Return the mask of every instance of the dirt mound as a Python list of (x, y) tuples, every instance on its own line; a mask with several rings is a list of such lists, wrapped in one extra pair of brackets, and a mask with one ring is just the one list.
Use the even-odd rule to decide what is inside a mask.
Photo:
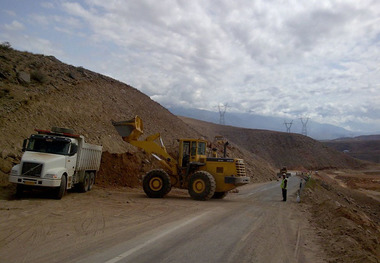
[[(334, 176), (335, 171), (328, 171), (319, 174), (315, 179), (310, 180), (307, 187), (304, 192), (302, 197), (304, 205), (311, 211), (313, 218), (311, 225), (318, 229), (318, 234), (321, 239), (321, 243), (332, 262), (379, 262), (380, 254), (380, 207), (378, 201), (362, 192), (352, 190), (349, 186), (339, 181), (339, 178), (353, 177), (340, 172), (340, 176)], [(377, 184), (377, 191), (380, 191), (380, 181)], [(380, 178), (378, 173), (377, 178)]]
[(363, 166), (362, 162), (346, 155), (326, 146), (319, 142), (308, 137), (298, 134), (278, 132), (263, 130), (256, 130), (215, 124), (184, 117), (179, 117), (184, 121), (208, 137), (213, 137), (217, 135), (221, 135), (236, 145), (261, 158), (277, 169), (284, 166), (291, 169), (300, 169), (317, 170), (331, 168), (358, 168)]

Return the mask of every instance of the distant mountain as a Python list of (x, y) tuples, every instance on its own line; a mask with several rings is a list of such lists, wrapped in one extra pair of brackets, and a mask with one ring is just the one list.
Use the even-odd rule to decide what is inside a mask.
[[(303, 127), (302, 123), (300, 119), (289, 120), (285, 120), (282, 118), (257, 115), (256, 114), (244, 113), (226, 112), (224, 117), (225, 125), (255, 129), (260, 129), (286, 132), (287, 130), (285, 123), (292, 123), (290, 130), (291, 133), (302, 133)], [(317, 140), (330, 140), (343, 137), (351, 137), (361, 135), (340, 127), (328, 124), (323, 124), (310, 120), (309, 120), (306, 125), (307, 136)], [(176, 107), (173, 107), (168, 109), (175, 115), (187, 117), (218, 124), (220, 123), (220, 116), (219, 112), (215, 112), (196, 109), (188, 109)]]
[(338, 138), (333, 140), (332, 142), (343, 141), (348, 141), (346, 142), (352, 141), (350, 142), (359, 141), (374, 141), (379, 140), (380, 142), (380, 134), (376, 135), (364, 135), (351, 138), (349, 137)]

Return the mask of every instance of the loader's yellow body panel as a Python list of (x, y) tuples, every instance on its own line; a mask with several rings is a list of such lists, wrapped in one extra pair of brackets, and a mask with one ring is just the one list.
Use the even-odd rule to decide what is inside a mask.
[(231, 177), (238, 177), (245, 176), (245, 169), (241, 169), (238, 173), (236, 163), (242, 164), (240, 159), (220, 158), (207, 158), (205, 166), (200, 167), (200, 170), (204, 170), (210, 173), (214, 177), (216, 184), (216, 192), (226, 192), (236, 188), (237, 185), (230, 183), (226, 183), (225, 180), (226, 176)]

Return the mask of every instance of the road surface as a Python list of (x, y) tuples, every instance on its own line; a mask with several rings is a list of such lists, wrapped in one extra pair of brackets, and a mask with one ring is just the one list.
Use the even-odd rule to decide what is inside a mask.
[(299, 187), (299, 180), (296, 176), (289, 179), (288, 202), (282, 202), (280, 181), (241, 187), (239, 193), (229, 194), (225, 199), (202, 202), (191, 200), (184, 191), (175, 190), (164, 199), (149, 199), (139, 192), (112, 191), (100, 189), (84, 194), (70, 193), (61, 200), (57, 201), (33, 196), (11, 201), (1, 200), (1, 204), (5, 206), (0, 217), (0, 227), (5, 230), (0, 233), (0, 257), (7, 262), (135, 262), (305, 262), (324, 262), (319, 248), (316, 244), (315, 233), (308, 227), (307, 212), (297, 203), (295, 194)]

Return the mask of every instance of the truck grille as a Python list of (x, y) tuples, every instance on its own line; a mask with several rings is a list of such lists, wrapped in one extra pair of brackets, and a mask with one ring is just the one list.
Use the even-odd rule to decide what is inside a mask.
[(241, 159), (237, 159), (235, 163), (236, 164), (237, 176), (246, 176), (246, 171), (244, 161)]
[(31, 176), (40, 177), (41, 175), (43, 164), (39, 163), (24, 162), (22, 166), (22, 175)]

